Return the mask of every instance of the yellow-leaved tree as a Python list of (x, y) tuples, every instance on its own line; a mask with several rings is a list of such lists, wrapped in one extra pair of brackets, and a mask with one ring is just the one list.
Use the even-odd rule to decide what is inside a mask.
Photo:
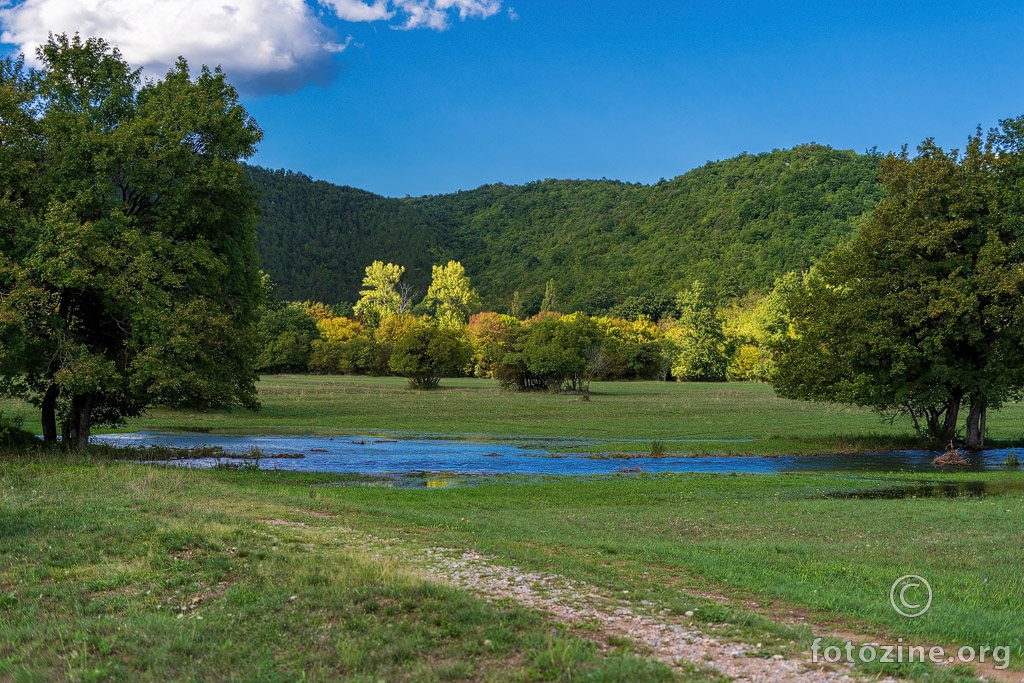
[(354, 312), (367, 327), (375, 328), (384, 320), (400, 311), (402, 303), (402, 299), (399, 289), (399, 282), (405, 268), (391, 263), (385, 264), (381, 261), (375, 261), (366, 268), (359, 300), (354, 307)]
[(423, 303), (431, 310), (440, 328), (464, 328), (468, 321), (469, 315), (480, 307), (480, 298), (470, 285), (470, 281), (461, 263), (450, 260), (446, 266), (432, 266), (432, 281)]

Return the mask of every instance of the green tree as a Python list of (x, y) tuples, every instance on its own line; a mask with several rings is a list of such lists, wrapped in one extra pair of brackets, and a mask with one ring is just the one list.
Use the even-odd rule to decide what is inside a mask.
[(493, 365), (500, 361), (506, 351), (505, 345), (508, 329), (519, 326), (519, 321), (512, 316), (502, 315), (492, 312), (483, 312), (472, 315), (465, 331), (473, 348), (472, 365), (473, 374), (478, 377), (491, 377)]
[(471, 313), (479, 309), (480, 299), (476, 292), (470, 285), (470, 281), (461, 263), (450, 260), (445, 266), (433, 266), (432, 281), (423, 303), (432, 311), (440, 327), (445, 328), (464, 328)]
[(954, 438), (962, 402), (969, 406), (965, 444), (971, 449), (983, 447), (985, 411), (1019, 395), (1024, 379), (1024, 268), (1019, 191), (1020, 160), (1018, 119), (984, 137), (979, 133), (970, 137), (964, 153), (948, 152), (926, 139), (912, 160), (906, 152), (883, 159), (881, 174), (888, 194), (853, 240), (829, 253), (809, 276), (790, 306), (795, 336), (785, 341), (774, 381), (780, 394), (796, 398), (839, 401), (872, 407), (884, 413), (910, 415), (919, 431), (944, 442)]
[(513, 292), (509, 310), (509, 315), (516, 320), (521, 320), (523, 316), (523, 308), (519, 292), (518, 290)]
[(5, 227), (0, 238), (0, 376), (7, 392), (25, 398), (41, 408), (44, 441), (56, 442), (58, 421), (66, 444), (84, 449), (93, 424), (115, 424), (153, 404), (197, 408), (234, 406), (256, 407), (253, 328), (263, 293), (255, 250), (256, 201), (238, 160), (250, 156), (263, 135), (219, 70), (202, 69), (193, 79), (183, 58), (162, 80), (142, 82), (117, 51), (99, 38), (53, 36), (37, 52), (42, 68), (28, 71), (22, 60), (5, 60), (0, 70), (1, 216)]
[(368, 327), (375, 328), (385, 319), (400, 312), (402, 305), (402, 296), (399, 290), (399, 283), (405, 268), (391, 263), (385, 264), (381, 261), (375, 261), (366, 268), (359, 299), (354, 307), (354, 314), (362, 319)]
[(529, 370), (523, 351), (524, 345), (529, 333), (528, 325), (518, 324), (511, 324), (501, 332), (492, 348), (492, 356), (490, 366), (490, 373), (492, 378), (496, 379), (503, 388), (521, 391), (534, 390), (545, 388), (543, 381)]
[(789, 301), (793, 293), (802, 287), (803, 282), (799, 273), (791, 272), (777, 279), (772, 290), (765, 296), (749, 295), (732, 303), (723, 313), (724, 321), (723, 329), (729, 361), (728, 378), (737, 380), (769, 381), (775, 370), (774, 349), (784, 342), (790, 332)]
[(674, 299), (668, 296), (648, 294), (640, 296), (628, 296), (620, 303), (612, 307), (608, 313), (613, 317), (618, 317), (633, 321), (645, 317), (655, 322), (674, 314), (677, 307)]
[(542, 313), (547, 313), (556, 311), (557, 304), (555, 283), (553, 279), (549, 279), (546, 283), (544, 296), (541, 302), (539, 312)]
[(595, 320), (603, 335), (602, 348), (605, 354), (605, 362), (601, 372), (601, 379), (656, 379), (660, 373), (664, 364), (661, 341), (662, 333), (658, 326), (642, 315), (633, 321), (620, 318), (601, 317)]
[(701, 281), (695, 281), (689, 289), (680, 293), (677, 299), (679, 319), (666, 335), (673, 349), (671, 372), (677, 379), (685, 381), (725, 381), (728, 361), (725, 351), (725, 340), (722, 317)]
[(329, 374), (351, 372), (358, 367), (356, 352), (360, 350), (360, 343), (352, 344), (355, 340), (361, 337), (367, 340), (364, 327), (356, 321), (344, 316), (334, 316), (333, 311), (329, 318), (325, 311), (316, 323), (320, 337), (312, 341), (308, 367), (310, 371)]
[(429, 389), (436, 388), (443, 377), (455, 376), (463, 374), (463, 370), (469, 362), (472, 354), (472, 349), (462, 329), (440, 327), (432, 321), (417, 320), (395, 344), (388, 364), (394, 372), (410, 379), (410, 387), (418, 389)]
[(264, 310), (257, 325), (257, 331), (261, 344), (261, 348), (256, 367), (258, 371), (270, 373), (293, 372), (305, 372), (309, 364), (313, 342), (319, 339), (319, 330), (316, 320), (310, 316), (305, 304), (295, 302), (284, 305), (273, 305)]
[(558, 317), (544, 317), (530, 323), (526, 329), (526, 335), (522, 345), (522, 357), (530, 374), (538, 378), (546, 388), (553, 391), (565, 388), (575, 391), (587, 392), (592, 377), (602, 368), (603, 358), (602, 349), (604, 337), (593, 318), (580, 313)]

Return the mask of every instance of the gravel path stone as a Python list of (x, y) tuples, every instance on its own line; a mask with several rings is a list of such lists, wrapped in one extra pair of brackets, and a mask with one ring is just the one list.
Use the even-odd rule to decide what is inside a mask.
[[(470, 592), (488, 601), (510, 599), (525, 606), (547, 612), (563, 623), (594, 626), (602, 646), (609, 637), (627, 638), (654, 657), (671, 666), (687, 663), (716, 672), (733, 680), (755, 683), (796, 682), (852, 682), (866, 679), (855, 674), (848, 664), (815, 664), (808, 656), (788, 658), (778, 654), (768, 657), (757, 655), (762, 645), (722, 641), (694, 627), (691, 611), (679, 616), (643, 600), (637, 604), (583, 581), (574, 581), (557, 574), (540, 574), (494, 563), (492, 558), (474, 551), (439, 547), (425, 549), (412, 547), (399, 538), (381, 538), (336, 526), (333, 531), (344, 538), (345, 545), (387, 562), (399, 560), (406, 569), (425, 578)], [(897, 678), (871, 678), (878, 683), (897, 683)], [(282, 525), (281, 520), (260, 520), (271, 525)], [(333, 518), (333, 515), (310, 513), (317, 517)], [(979, 680), (990, 680), (989, 676), (980, 676)], [(998, 674), (996, 680), (1009, 680)]]
[(433, 547), (425, 551), (420, 567), (429, 578), (480, 595), (489, 600), (509, 598), (523, 605), (549, 612), (559, 620), (568, 623), (587, 622), (599, 624), (603, 635), (629, 638), (638, 645), (649, 650), (652, 656), (670, 665), (686, 662), (712, 669), (731, 679), (761, 683), (792, 681), (796, 682), (855, 681), (845, 667), (839, 669), (819, 667), (804, 659), (788, 659), (779, 654), (768, 658), (750, 655), (760, 648), (752, 644), (723, 642), (700, 631), (687, 619), (677, 618), (664, 611), (655, 615), (638, 613), (629, 603), (604, 595), (595, 587), (584, 582), (570, 581), (559, 575), (545, 575), (494, 564), (486, 557), (475, 552)]

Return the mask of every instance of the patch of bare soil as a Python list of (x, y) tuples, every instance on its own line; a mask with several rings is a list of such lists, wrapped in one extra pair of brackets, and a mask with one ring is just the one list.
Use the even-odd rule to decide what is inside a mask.
[(201, 550), (197, 545), (189, 544), (182, 548), (168, 553), (169, 557), (176, 561), (192, 561)]
[(300, 511), (317, 518), (326, 519), (335, 519), (339, 516), (335, 515), (311, 510), (304, 510)]

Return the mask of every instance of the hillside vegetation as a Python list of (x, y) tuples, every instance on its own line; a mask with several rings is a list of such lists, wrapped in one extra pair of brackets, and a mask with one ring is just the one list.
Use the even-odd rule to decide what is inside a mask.
[(405, 201), (387, 198), (365, 191), (314, 180), (302, 174), (281, 170), (276, 171), (250, 166), (245, 171), (260, 195), (259, 204), (262, 213), (258, 225), (258, 248), (263, 268), (276, 284), (276, 295), (283, 300), (311, 299), (335, 303), (343, 301), (355, 302), (365, 267), (375, 260), (382, 259), (405, 265), (405, 280), (424, 293), (429, 282), (434, 255), (442, 253), (449, 240), (445, 230), (418, 208)]
[(718, 296), (730, 297), (752, 290), (767, 291), (779, 274), (807, 267), (853, 229), (864, 214), (871, 210), (884, 194), (877, 180), (879, 157), (811, 145), (709, 163), (674, 179), (651, 186), (610, 181), (545, 180), (520, 186), (489, 185), (470, 191), (416, 198), (390, 199), (287, 172), (250, 167), (247, 172), (261, 194), (259, 247), (264, 269), (278, 285), (279, 298), (354, 302), (364, 267), (376, 259), (406, 265), (406, 281), (425, 292), (431, 264), (457, 258), (464, 265), (488, 310), (506, 311), (514, 291), (519, 291), (526, 314), (538, 310), (548, 281), (553, 281), (559, 310), (601, 313), (630, 296), (673, 295), (699, 278)]

